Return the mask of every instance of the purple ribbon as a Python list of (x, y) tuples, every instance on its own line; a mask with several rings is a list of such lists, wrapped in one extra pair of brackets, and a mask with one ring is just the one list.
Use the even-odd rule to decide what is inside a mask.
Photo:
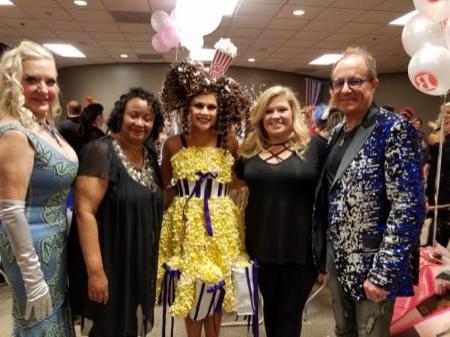
[(217, 173), (209, 172), (203, 173), (199, 171), (195, 173), (200, 177), (195, 184), (194, 188), (190, 194), (184, 206), (183, 213), (183, 217), (185, 220), (185, 209), (187, 204), (194, 194), (200, 196), (201, 189), (202, 183), (206, 180), (205, 192), (203, 202), (203, 208), (205, 220), (206, 231), (209, 236), (213, 236), (212, 224), (211, 219), (209, 208), (209, 200), (211, 196), (212, 185), (212, 181), (207, 179), (211, 178), (213, 179), (217, 177)]
[(207, 292), (210, 293), (214, 292), (219, 291), (219, 296), (214, 312), (220, 312), (223, 302), (225, 294), (224, 285), (225, 287), (225, 282), (226, 281), (222, 280), (215, 285), (211, 287), (207, 288)]
[(259, 269), (259, 265), (258, 263), (255, 259), (252, 266), (253, 270), (253, 297), (254, 307), (253, 324), (252, 329), (253, 327), (253, 333), (254, 337), (259, 337), (259, 291), (258, 293), (259, 285), (259, 275), (258, 273)]
[[(180, 272), (177, 270), (171, 269), (168, 265), (164, 263), (164, 267), (166, 270), (163, 281), (163, 287), (161, 291), (159, 302), (163, 304), (162, 319), (163, 319), (162, 326), (162, 336), (165, 337), (166, 335), (166, 321), (168, 306), (172, 304), (174, 300), (175, 296), (175, 292), (176, 278), (180, 277)], [(171, 325), (170, 329), (171, 331), (170, 336), (174, 336), (174, 319), (175, 318), (171, 317)]]

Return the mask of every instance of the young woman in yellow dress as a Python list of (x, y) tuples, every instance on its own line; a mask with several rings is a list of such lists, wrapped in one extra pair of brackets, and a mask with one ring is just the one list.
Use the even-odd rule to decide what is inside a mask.
[[(160, 244), (158, 272), (158, 285), (160, 289), (169, 272), (175, 271), (179, 277), (176, 286), (175, 298), (169, 302), (171, 316), (184, 318), (188, 337), (200, 337), (203, 326), (207, 337), (218, 336), (221, 319), (221, 308), (228, 312), (236, 311), (236, 307), (231, 276), (232, 265), (249, 262), (243, 246), (243, 226), (241, 213), (228, 195), (232, 176), (232, 167), (235, 161), (238, 145), (236, 137), (229, 134), (233, 124), (240, 130), (241, 122), (246, 116), (250, 105), (249, 95), (241, 86), (230, 78), (222, 77), (216, 80), (211, 80), (202, 65), (185, 62), (181, 62), (171, 66), (167, 74), (162, 93), (162, 99), (166, 113), (177, 111), (181, 120), (182, 133), (168, 138), (163, 146), (161, 170), (163, 185), (166, 190), (165, 201), (168, 208), (164, 217)], [(218, 293), (210, 311), (204, 312), (199, 296), (199, 284)]]

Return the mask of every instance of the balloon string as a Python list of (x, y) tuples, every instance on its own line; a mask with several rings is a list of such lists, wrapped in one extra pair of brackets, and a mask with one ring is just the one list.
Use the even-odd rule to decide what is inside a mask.
[(179, 44), (176, 46), (175, 61), (176, 62), (178, 62), (178, 58)]
[[(439, 142), (439, 148), (437, 165), (436, 172), (435, 187), (434, 204), (439, 205), (438, 201), (441, 172), (442, 158), (443, 143), (445, 138), (444, 129), (444, 115), (446, 110), (445, 105), (447, 94), (443, 95), (443, 100), (442, 107), (440, 113), (440, 119)], [(433, 247), (435, 247), (437, 242), (436, 243), (437, 228), (438, 210), (437, 206), (434, 211), (433, 232)]]

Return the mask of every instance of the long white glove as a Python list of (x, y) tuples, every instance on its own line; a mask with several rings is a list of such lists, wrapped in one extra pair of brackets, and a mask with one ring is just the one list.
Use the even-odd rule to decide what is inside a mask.
[(27, 299), (25, 314), (25, 319), (30, 319), (34, 312), (34, 319), (39, 320), (49, 315), (52, 311), (52, 303), (48, 286), (44, 279), (39, 260), (34, 248), (29, 228), (24, 211), (25, 205), (24, 201), (16, 200), (0, 200), (0, 219), (8, 237), (16, 260), (21, 272), (25, 287)]

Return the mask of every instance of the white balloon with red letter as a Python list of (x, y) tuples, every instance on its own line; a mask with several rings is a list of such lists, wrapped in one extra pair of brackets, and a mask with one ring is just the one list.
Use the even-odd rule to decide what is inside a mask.
[(435, 22), (439, 22), (444, 20), (450, 16), (450, 0), (413, 0), (415, 8), (431, 20)]
[(443, 30), (440, 24), (430, 20), (422, 14), (418, 13), (410, 19), (408, 21), (404, 27), (402, 33), (402, 40), (403, 46), (408, 55), (412, 57), (415, 53), (427, 44), (432, 44), (438, 46), (446, 47)]
[(428, 45), (414, 54), (410, 61), (408, 68), (409, 79), (414, 86), (423, 93), (436, 96), (443, 95), (450, 89), (450, 51), (444, 47)]

